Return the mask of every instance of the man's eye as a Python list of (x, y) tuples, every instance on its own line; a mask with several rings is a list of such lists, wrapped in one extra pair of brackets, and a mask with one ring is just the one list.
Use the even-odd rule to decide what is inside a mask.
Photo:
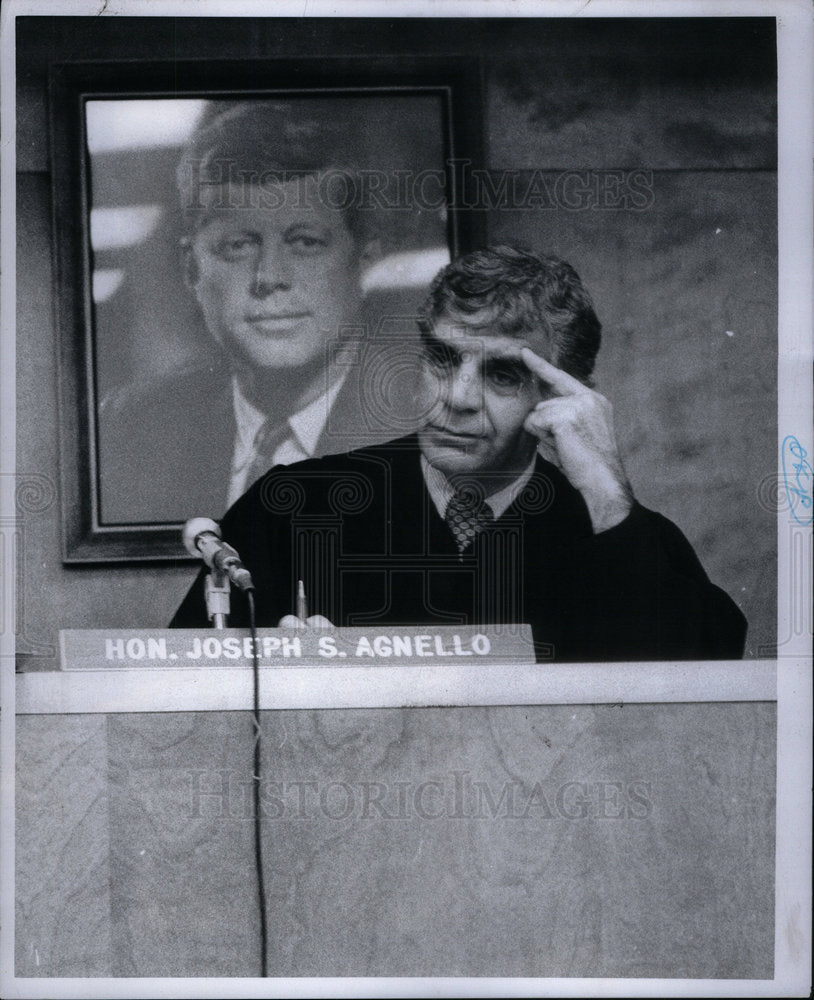
[(287, 235), (286, 242), (296, 252), (304, 255), (320, 253), (330, 245), (330, 239), (325, 236), (320, 236), (308, 233), (296, 233)]
[(487, 371), (487, 379), (492, 386), (499, 391), (517, 391), (526, 384), (526, 377), (524, 373), (513, 367), (497, 367)]
[(227, 261), (243, 259), (251, 255), (259, 243), (258, 238), (250, 234), (241, 234), (239, 235), (221, 237), (215, 244), (213, 248), (216, 255)]

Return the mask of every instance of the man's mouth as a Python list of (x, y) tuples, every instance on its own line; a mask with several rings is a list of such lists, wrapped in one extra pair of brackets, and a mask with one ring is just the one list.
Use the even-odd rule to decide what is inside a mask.
[(281, 311), (277, 312), (267, 312), (255, 314), (251, 314), (246, 317), (246, 321), (255, 324), (283, 322), (289, 322), (295, 320), (299, 320), (310, 316), (310, 312), (306, 311)]
[(425, 429), (428, 432), (434, 437), (463, 443), (468, 442), (473, 442), (479, 440), (483, 437), (482, 433), (441, 426), (434, 424), (428, 424)]

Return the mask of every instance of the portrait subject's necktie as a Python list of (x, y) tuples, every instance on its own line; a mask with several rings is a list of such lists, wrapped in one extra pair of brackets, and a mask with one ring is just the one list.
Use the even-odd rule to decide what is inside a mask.
[(291, 434), (290, 426), (287, 420), (282, 423), (273, 423), (268, 419), (259, 429), (254, 440), (254, 455), (244, 485), (244, 492), (272, 467), (275, 453), (279, 447)]
[(493, 524), (495, 519), (492, 510), (484, 500), (480, 491), (471, 487), (466, 487), (456, 491), (446, 507), (445, 520), (455, 538), (459, 553), (463, 553), (479, 532)]

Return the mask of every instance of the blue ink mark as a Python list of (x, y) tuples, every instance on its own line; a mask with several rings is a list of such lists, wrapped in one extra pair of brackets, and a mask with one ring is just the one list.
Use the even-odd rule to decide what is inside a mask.
[[(793, 435), (787, 435), (783, 442), (781, 449), (781, 457), (784, 484), (792, 515), (797, 522), (804, 526), (811, 525), (813, 516), (812, 484), (814, 477), (812, 467), (807, 460), (807, 452)], [(806, 517), (797, 513), (801, 509), (808, 512)]]

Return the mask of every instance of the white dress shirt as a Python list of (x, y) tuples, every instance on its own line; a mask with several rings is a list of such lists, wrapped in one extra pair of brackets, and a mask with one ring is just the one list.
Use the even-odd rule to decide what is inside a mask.
[[(289, 435), (276, 447), (271, 465), (288, 465), (313, 457), (319, 440), (327, 422), (329, 412), (345, 380), (342, 376), (331, 384), (326, 391), (306, 406), (288, 418)], [(251, 484), (245, 481), (256, 456), (256, 438), (267, 417), (249, 401), (241, 391), (237, 378), (233, 376), (232, 381), (234, 414), (236, 423), (236, 430), (227, 503), (230, 507)]]
[[(441, 518), (445, 518), (446, 509), (455, 492), (454, 488), (443, 473), (435, 467), (430, 465), (422, 453), (421, 460), (422, 473), (430, 496)], [(525, 487), (533, 474), (536, 458), (536, 452), (526, 469), (515, 479), (499, 490), (484, 498), (485, 502), (491, 509), (496, 520), (502, 515)]]

